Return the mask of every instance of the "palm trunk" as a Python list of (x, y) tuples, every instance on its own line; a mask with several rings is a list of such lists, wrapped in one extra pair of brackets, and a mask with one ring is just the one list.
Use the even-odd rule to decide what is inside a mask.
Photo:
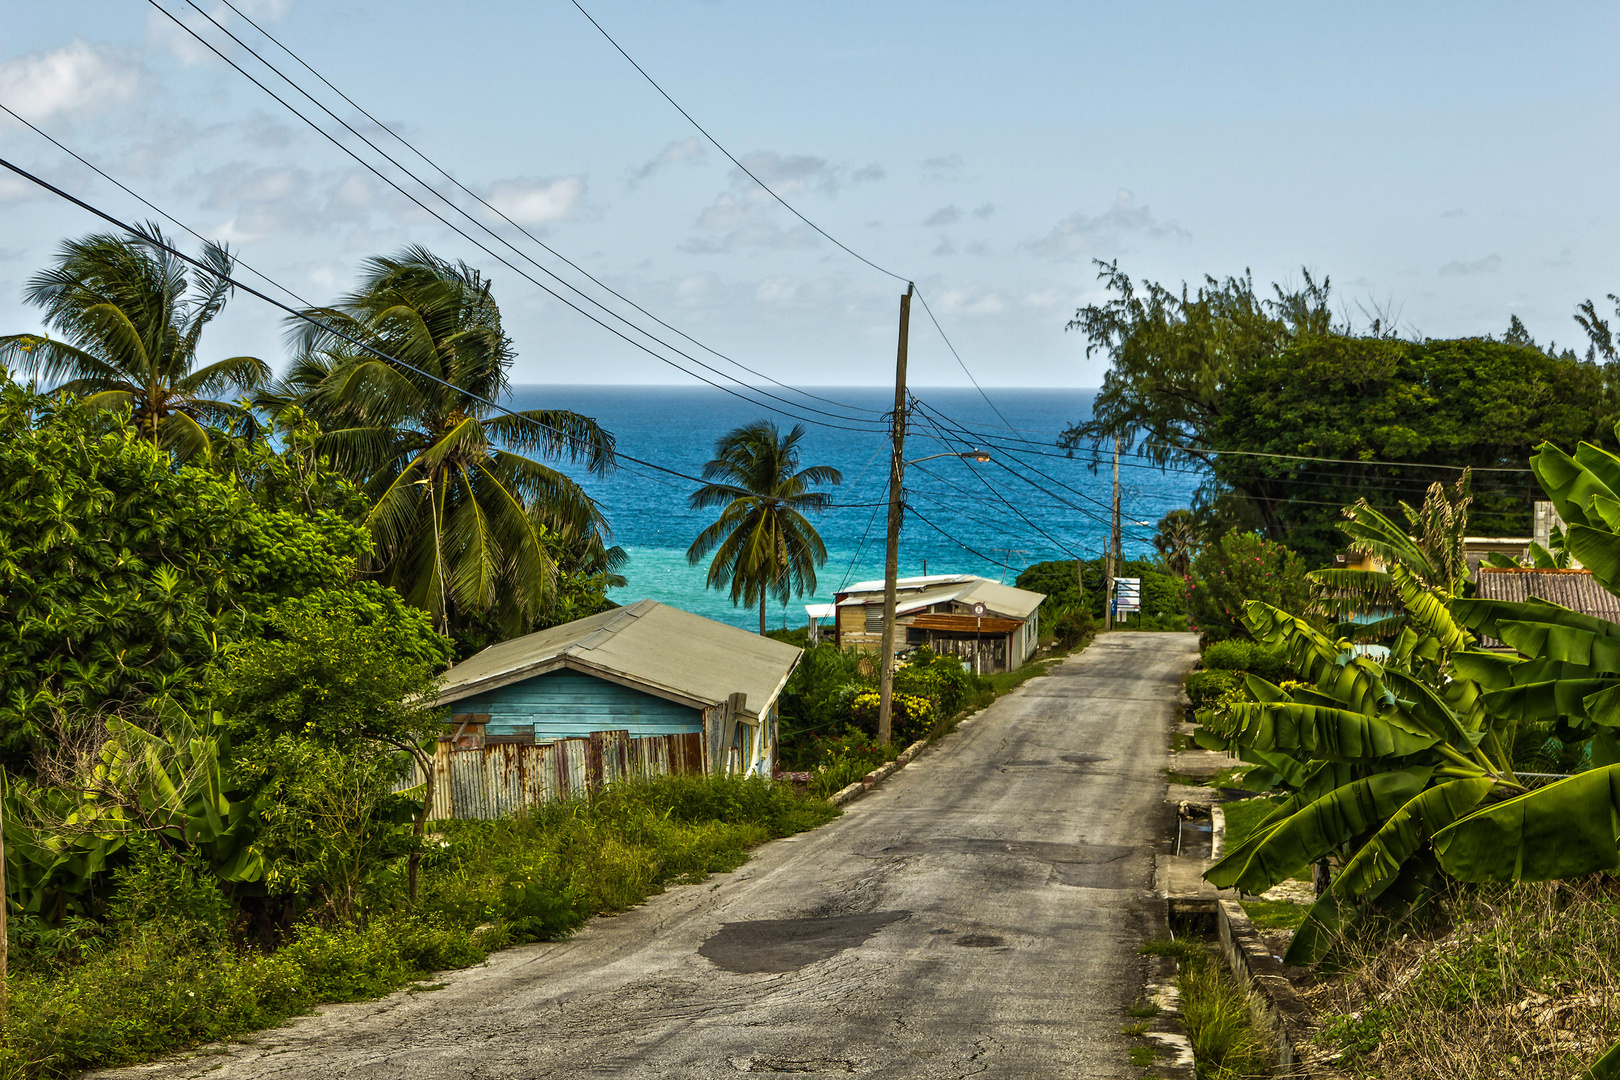
[(766, 635), (766, 614), (767, 594), (763, 590), (760, 601), (760, 636)]

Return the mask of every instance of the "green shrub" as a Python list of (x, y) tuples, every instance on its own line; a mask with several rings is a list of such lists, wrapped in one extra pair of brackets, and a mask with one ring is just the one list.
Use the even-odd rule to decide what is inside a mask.
[(1096, 630), (1096, 624), (1089, 611), (1079, 605), (1062, 610), (1053, 621), (1051, 630), (1061, 648), (1073, 648)]
[(1287, 611), (1302, 611), (1309, 597), (1305, 563), (1292, 550), (1253, 533), (1232, 531), (1202, 549), (1193, 563), (1186, 608), (1191, 624), (1211, 641), (1249, 637), (1240, 620), (1245, 602), (1260, 600)]
[(1278, 683), (1296, 678), (1297, 674), (1280, 653), (1250, 640), (1234, 638), (1210, 643), (1203, 652), (1202, 662), (1205, 669), (1247, 672), (1274, 683)]
[(1217, 669), (1215, 670), (1196, 671), (1188, 675), (1185, 684), (1185, 691), (1193, 707), (1200, 710), (1212, 706), (1225, 696), (1243, 690), (1243, 673)]

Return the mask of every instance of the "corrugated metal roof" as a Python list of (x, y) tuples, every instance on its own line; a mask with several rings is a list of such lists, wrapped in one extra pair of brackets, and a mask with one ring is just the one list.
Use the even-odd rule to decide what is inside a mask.
[(1587, 569), (1525, 569), (1481, 567), (1476, 574), (1476, 598), (1521, 602), (1533, 597), (1557, 604), (1575, 611), (1620, 623), (1620, 598), (1604, 589)]
[[(898, 579), (897, 586), (901, 591), (897, 597), (897, 615), (939, 603), (954, 601), (966, 604), (984, 603), (989, 612), (1022, 620), (1027, 619), (1045, 598), (1044, 594), (1004, 585), (985, 578), (968, 575), (944, 575), (925, 578)], [(846, 598), (839, 601), (840, 606), (872, 603), (874, 595), (881, 602), (884, 582), (862, 582), (839, 593)]]
[(710, 706), (722, 704), (735, 691), (747, 694), (746, 712), (753, 717), (775, 700), (801, 653), (799, 648), (648, 599), (492, 646), (448, 670), (435, 704), (443, 705), (559, 667), (569, 667), (669, 697)]

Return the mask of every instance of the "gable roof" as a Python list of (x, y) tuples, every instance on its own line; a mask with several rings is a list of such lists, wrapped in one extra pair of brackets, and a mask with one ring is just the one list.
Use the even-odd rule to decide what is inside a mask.
[[(966, 604), (984, 603), (989, 612), (1021, 620), (1027, 619), (1046, 598), (1044, 594), (1005, 585), (975, 575), (935, 575), (927, 577), (903, 578), (897, 580), (897, 614), (902, 614), (938, 603), (953, 601)], [(870, 603), (882, 600), (884, 581), (855, 583), (839, 592), (838, 606)]]
[(1476, 573), (1476, 598), (1522, 602), (1533, 597), (1557, 604), (1575, 611), (1614, 622), (1620, 622), (1620, 598), (1604, 589), (1593, 577), (1589, 569), (1546, 569), (1481, 567)]
[(735, 691), (747, 694), (746, 715), (756, 717), (776, 699), (802, 652), (799, 648), (648, 599), (494, 645), (449, 669), (434, 705), (444, 705), (564, 667), (594, 675), (700, 708), (721, 705)]

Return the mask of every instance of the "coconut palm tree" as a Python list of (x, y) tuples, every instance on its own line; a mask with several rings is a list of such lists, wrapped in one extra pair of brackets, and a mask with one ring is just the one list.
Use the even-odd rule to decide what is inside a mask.
[(557, 569), (547, 539), (559, 535), (588, 548), (606, 532), (606, 521), (577, 483), (534, 457), (583, 461), (594, 474), (614, 467), (613, 437), (590, 418), (565, 410), (539, 409), (509, 415), (489, 407), (507, 392), (514, 353), (488, 280), (464, 263), (448, 263), (419, 246), (365, 263), (358, 291), (289, 324), (296, 357), (286, 376), (257, 402), (273, 413), (297, 404), (324, 429), (316, 449), (359, 483), (375, 501), (367, 520), (377, 546), (373, 569), (449, 633), (465, 621), (493, 622), (506, 635), (524, 632), (543, 616), (554, 589)]
[(200, 260), (207, 269), (198, 270), (163, 248), (174, 246), (149, 222), (137, 240), (102, 233), (64, 242), (51, 266), (35, 275), (24, 290), (25, 301), (45, 310), (44, 324), (62, 337), (20, 333), (0, 338), (0, 366), (14, 366), (67, 392), (86, 396), (91, 403), (111, 409), (128, 408), (144, 436), (172, 451), (178, 461), (210, 453), (209, 428), (241, 423), (246, 411), (215, 396), (233, 389), (252, 391), (270, 378), (270, 368), (256, 357), (236, 356), (197, 367), (200, 335), (229, 299), (234, 261), (225, 246), (205, 243)]
[(1153, 545), (1168, 573), (1183, 578), (1188, 576), (1192, 560), (1202, 545), (1203, 535), (1192, 512), (1184, 507), (1170, 511), (1161, 518), (1153, 539)]
[(761, 635), (766, 631), (766, 600), (773, 595), (786, 604), (791, 596), (815, 591), (815, 568), (823, 564), (827, 555), (823, 541), (803, 514), (827, 509), (829, 493), (809, 491), (812, 485), (838, 485), (843, 475), (831, 466), (813, 466), (800, 470), (798, 445), (805, 431), (802, 423), (783, 436), (773, 422), (761, 420), (732, 430), (715, 441), (715, 457), (702, 470), (706, 484), (689, 498), (692, 509), (723, 508), (718, 519), (699, 534), (686, 555), (693, 566), (713, 551), (707, 579), (708, 588), (729, 588), (733, 603), (759, 604)]

